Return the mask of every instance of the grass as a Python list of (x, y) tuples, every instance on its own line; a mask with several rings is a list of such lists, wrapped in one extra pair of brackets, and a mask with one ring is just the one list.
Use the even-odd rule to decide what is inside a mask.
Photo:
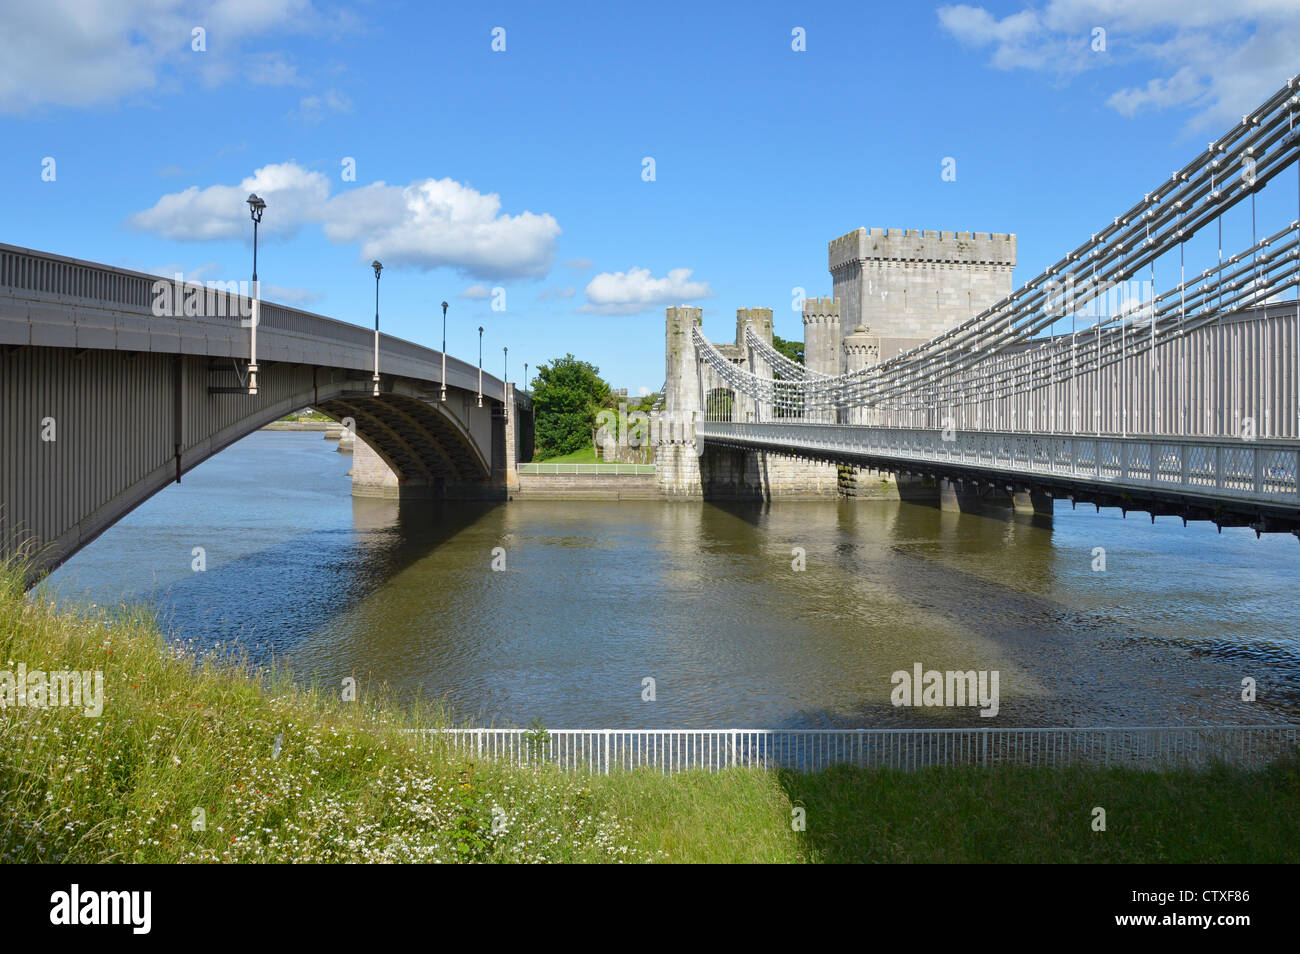
[[(287, 674), (223, 664), (167, 642), (149, 613), (136, 608), (57, 608), (40, 593), (24, 598), (20, 567), (0, 564), (0, 668), (103, 670), (106, 681), (103, 712), (97, 719), (68, 708), (0, 707), (0, 862), (523, 861), (565, 862), (1154, 861), (1300, 861), (1300, 774), (1294, 761), (1261, 772), (1143, 773), (1129, 770), (935, 769), (912, 773), (834, 769), (814, 775), (744, 769), (668, 776), (642, 771), (602, 776), (564, 776), (551, 767), (519, 768), (458, 755), (406, 730), (446, 725), (446, 715), (433, 707), (403, 706), (361, 685), (356, 702), (344, 702), (336, 688), (296, 686)], [(1107, 809), (1107, 832), (1090, 829), (1095, 805)], [(806, 832), (791, 827), (794, 808), (806, 811)]]
[[(805, 847), (809, 857), (822, 862), (1035, 863), (1195, 863), (1294, 862), (1300, 859), (1300, 763), (1291, 759), (1256, 773), (1220, 767), (1203, 772), (1144, 772), (1131, 769), (1001, 767), (991, 770), (970, 767), (929, 769), (912, 773), (837, 767), (815, 775), (780, 772), (781, 784), (791, 803), (805, 806), (808, 820)], [(1094, 808), (1105, 809), (1106, 831), (1093, 831)]]
[(577, 451), (563, 455), (545, 458), (535, 455), (534, 462), (557, 463), (594, 463), (600, 461), (593, 446), (589, 444)]

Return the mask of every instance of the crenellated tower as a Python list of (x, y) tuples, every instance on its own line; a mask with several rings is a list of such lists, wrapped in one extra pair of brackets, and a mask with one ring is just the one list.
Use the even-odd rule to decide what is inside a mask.
[(880, 337), (881, 361), (939, 335), (1010, 294), (1018, 244), (1014, 234), (860, 228), (829, 242), (828, 259), (835, 297), (841, 301), (844, 329), (867, 325)]
[(743, 347), (745, 343), (744, 338), (744, 328), (746, 324), (750, 325), (755, 331), (767, 344), (771, 345), (773, 340), (773, 310), (769, 308), (739, 308), (736, 314), (736, 345)]
[(803, 305), (802, 317), (804, 329), (804, 363), (810, 370), (834, 376), (840, 372), (841, 308), (840, 302), (834, 298), (805, 298)]

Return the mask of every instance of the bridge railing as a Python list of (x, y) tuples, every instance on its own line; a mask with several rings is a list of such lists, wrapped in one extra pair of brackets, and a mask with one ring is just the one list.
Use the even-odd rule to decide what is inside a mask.
[(1173, 727), (870, 729), (529, 730), (484, 728), (433, 730), (426, 733), (431, 744), (444, 745), (461, 755), (498, 760), (517, 765), (551, 764), (567, 772), (605, 773), (642, 768), (668, 773), (691, 770), (715, 771), (735, 767), (819, 771), (838, 765), (910, 771), (929, 767), (1019, 765), (1058, 768), (1074, 765), (1111, 766), (1139, 769), (1205, 768), (1218, 763), (1256, 769), (1276, 760), (1300, 755), (1300, 727), (1292, 725), (1257, 726)]
[[(0, 243), (0, 297), (18, 303), (60, 305), (57, 316), (52, 309), (34, 309), (35, 321), (46, 323), (63, 320), (62, 335), (42, 335), (42, 343), (83, 347), (181, 351), (200, 342), (214, 354), (247, 357), (249, 332), (246, 324), (253, 311), (250, 297), (227, 290), (238, 283), (178, 282), (166, 277), (131, 271)], [(373, 366), (373, 329), (264, 300), (259, 312), (259, 358), (366, 368)], [(381, 372), (437, 381), (443, 368), (441, 352), (389, 335), (380, 335)], [(448, 385), (476, 391), (479, 379), (477, 365), (447, 356)], [(487, 397), (500, 401), (503, 390), (502, 381), (484, 372), (482, 389)], [(13, 314), (0, 314), (0, 324), (19, 324)], [(516, 401), (526, 406), (532, 399), (517, 391)]]
[(704, 422), (696, 423), (697, 437), (791, 452), (851, 458), (860, 457), (897, 461), (905, 465), (931, 463), (1006, 474), (1008, 482), (1046, 476), (1131, 489), (1157, 489), (1215, 498), (1233, 498), (1289, 507), (1300, 505), (1300, 451), (1294, 442), (1165, 437), (1078, 436), (962, 431), (947, 433), (940, 430), (794, 422), (768, 423)]

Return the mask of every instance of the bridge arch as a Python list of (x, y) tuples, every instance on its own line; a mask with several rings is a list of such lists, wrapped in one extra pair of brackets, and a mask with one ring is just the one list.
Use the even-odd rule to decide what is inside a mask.
[(208, 356), (65, 348), (6, 347), (0, 355), (0, 554), (21, 552), (29, 559), (29, 584), (58, 566), (149, 498), (231, 444), (298, 409), (314, 406), (336, 420), (354, 418), (357, 436), (373, 447), (397, 475), (405, 496), (504, 496), (504, 454), (500, 404), (453, 386), (444, 404), (437, 389), (412, 378), (382, 375), (377, 397), (370, 378), (349, 370), (280, 362), (263, 362), (257, 395), (249, 395), (237, 378), (240, 362)]

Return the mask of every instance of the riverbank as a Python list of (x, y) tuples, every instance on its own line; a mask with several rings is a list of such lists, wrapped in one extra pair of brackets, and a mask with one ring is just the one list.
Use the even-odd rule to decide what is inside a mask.
[[(346, 703), (338, 686), (296, 687), (286, 674), (238, 670), (168, 645), (150, 613), (130, 608), (59, 609), (38, 595), (25, 599), (16, 567), (0, 567), (0, 657), (11, 668), (99, 670), (104, 674), (103, 711), (96, 719), (70, 708), (0, 707), (0, 862), (513, 861), (583, 862), (1050, 861), (1161, 862), (1300, 861), (1300, 768), (1292, 761), (1263, 770), (1162, 773), (1088, 769), (938, 769), (912, 773), (835, 769), (814, 775), (744, 769), (665, 776), (648, 772), (569, 777), (552, 768), (517, 768), (457, 755), (406, 730), (447, 724), (437, 706), (399, 706), (363, 683)], [(1107, 831), (1092, 831), (1095, 807), (1107, 809)], [(805, 811), (806, 832), (791, 828), (798, 807)]]
[(342, 430), (341, 426), (331, 421), (296, 420), (290, 421), (280, 420), (269, 423), (260, 429), (266, 431), (309, 431), (324, 432), (331, 429)]

